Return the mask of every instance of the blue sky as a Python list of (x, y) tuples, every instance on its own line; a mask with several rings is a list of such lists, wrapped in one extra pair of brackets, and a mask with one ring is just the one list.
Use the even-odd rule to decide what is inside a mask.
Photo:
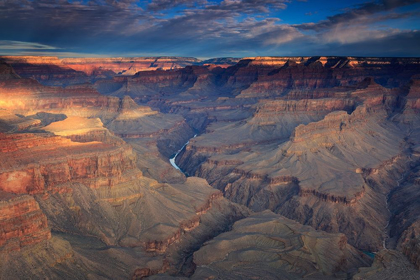
[(202, 58), (218, 57), (330, 55), (355, 56), (420, 56), (420, 0), (383, 0), (367, 1), (351, 0), (347, 1), (307, 0), (225, 0), (221, 1), (203, 0), (78, 0), (0, 0), (0, 55), (52, 55), (61, 57), (130, 56), (188, 56)]

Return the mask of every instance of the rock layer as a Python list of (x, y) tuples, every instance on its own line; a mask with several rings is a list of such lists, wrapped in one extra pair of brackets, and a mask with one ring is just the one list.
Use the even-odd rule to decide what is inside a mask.
[(24, 247), (35, 245), (52, 237), (48, 225), (47, 218), (41, 210), (38, 204), (33, 197), (26, 195), (18, 196), (3, 192), (0, 192), (0, 226), (1, 230), (0, 239), (0, 251), (3, 252), (17, 251)]
[(265, 279), (276, 279), (280, 275), (285, 278), (295, 278), (320, 277), (327, 279), (346, 273), (360, 266), (366, 266), (370, 262), (362, 254), (347, 244), (345, 236), (341, 234), (327, 234), (299, 224), (268, 211), (251, 216), (235, 223), (231, 231), (220, 235), (206, 244), (194, 254), (194, 261), (197, 265), (197, 269), (192, 278), (197, 279), (221, 275), (225, 278), (234, 279), (243, 279), (251, 277), (260, 278), (263, 274)]

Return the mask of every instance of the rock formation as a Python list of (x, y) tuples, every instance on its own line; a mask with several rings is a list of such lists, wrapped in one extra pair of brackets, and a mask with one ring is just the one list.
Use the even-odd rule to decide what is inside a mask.
[[(405, 277), (416, 277), (420, 253), (420, 215), (418, 201), (420, 138), (420, 91), (419, 80), (420, 60), (416, 58), (291, 57), (220, 58), (203, 61), (192, 58), (167, 57), (149, 58), (96, 58), (60, 59), (52, 57), (1, 57), (0, 62), (0, 250), (0, 278), (123, 279), (207, 278), (234, 279), (257, 277), (277, 279), (280, 274), (293, 279), (376, 279), (396, 276), (395, 270)], [(173, 168), (168, 159), (187, 143), (175, 160), (181, 171)], [(373, 263), (368, 257), (376, 253)]]
[(331, 279), (335, 276), (345, 276), (349, 272), (361, 266), (366, 266), (369, 262), (368, 258), (347, 244), (345, 236), (341, 234), (327, 234), (299, 224), (268, 211), (264, 211), (235, 223), (231, 231), (220, 235), (204, 245), (201, 249), (194, 253), (194, 262), (198, 265), (192, 279), (214, 278), (218, 276), (227, 279), (244, 279), (254, 277), (260, 278), (263, 274), (265, 279), (278, 279), (278, 274), (287, 279), (314, 278)]

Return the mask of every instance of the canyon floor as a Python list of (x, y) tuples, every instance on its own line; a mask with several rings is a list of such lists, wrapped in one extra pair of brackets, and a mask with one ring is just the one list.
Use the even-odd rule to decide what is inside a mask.
[(54, 57), (4, 56), (0, 58), (0, 254), (0, 279), (377, 279), (420, 279), (420, 58), (288, 57), (219, 58), (204, 61), (179, 57), (59, 59)]

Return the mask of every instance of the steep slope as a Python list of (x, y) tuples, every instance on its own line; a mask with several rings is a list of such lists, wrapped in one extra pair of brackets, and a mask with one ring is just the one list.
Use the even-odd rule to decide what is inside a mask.
[[(363, 248), (377, 250), (382, 246), (382, 230), (385, 226), (387, 217), (382, 216), (386, 210), (383, 200), (389, 187), (384, 182), (380, 188), (373, 188), (366, 181), (370, 174), (377, 174), (389, 164), (398, 164), (402, 151), (400, 147), (405, 144), (400, 129), (384, 121), (381, 125), (380, 118), (370, 116), (366, 108), (360, 107), (350, 115), (345, 112), (335, 112), (328, 115), (321, 121), (298, 126), (295, 130), (290, 140), (279, 145), (274, 143), (270, 145), (262, 144), (232, 154), (232, 148), (216, 150), (208, 148), (196, 148), (194, 144), (199, 138), (192, 141), (193, 145), (189, 146), (181, 156), (179, 163), (181, 167), (189, 172), (195, 166), (199, 166), (193, 174), (207, 178), (213, 186), (222, 190), (229, 199), (248, 206), (255, 210), (270, 209), (306, 224), (329, 231), (346, 233), (351, 243)], [(363, 138), (363, 145), (358, 140)]]
[(397, 251), (391, 250), (384, 250), (379, 253), (375, 255), (374, 262), (371, 267), (367, 268), (360, 268), (358, 273), (352, 277), (353, 280), (359, 280), (394, 279), (403, 279), (412, 280), (419, 279), (420, 275), (420, 272), (414, 268), (414, 266), (408, 262), (404, 255)]
[(407, 164), (405, 161), (411, 152), (409, 143), (405, 137), (407, 132), (406, 126), (389, 121), (389, 117), (409, 106), (398, 109), (404, 97), (398, 92), (384, 88), (369, 78), (356, 85), (335, 93), (328, 98), (319, 98), (311, 100), (260, 100), (252, 117), (244, 121), (229, 123), (214, 123), (208, 127), (205, 134), (193, 139), (177, 160), (178, 165), (189, 174), (206, 178), (211, 185), (223, 191), (225, 196), (234, 201), (248, 206), (257, 211), (269, 209), (305, 224), (331, 232), (341, 232), (346, 234), (351, 244), (363, 249), (376, 251), (382, 248), (385, 227), (388, 221), (386, 195), (394, 187), (395, 181)]
[(235, 223), (232, 230), (219, 236), (207, 243), (198, 251), (194, 255), (194, 260), (197, 265), (197, 269), (192, 279), (214, 278), (219, 279), (247, 279), (251, 278), (260, 279), (278, 279), (279, 274), (285, 279), (322, 279), (333, 279), (338, 276), (345, 277), (346, 273), (358, 267), (368, 265), (369, 260), (347, 243), (345, 236), (341, 234), (328, 234), (324, 232), (314, 230), (310, 227), (304, 226), (268, 211), (251, 216)]
[(40, 209), (38, 204), (33, 197), (26, 195), (16, 195), (8, 193), (2, 191), (0, 194), (0, 223), (1, 227), (0, 244), (0, 251), (4, 252), (19, 251), (24, 247), (34, 245), (51, 238), (51, 234), (48, 227), (47, 218)]

